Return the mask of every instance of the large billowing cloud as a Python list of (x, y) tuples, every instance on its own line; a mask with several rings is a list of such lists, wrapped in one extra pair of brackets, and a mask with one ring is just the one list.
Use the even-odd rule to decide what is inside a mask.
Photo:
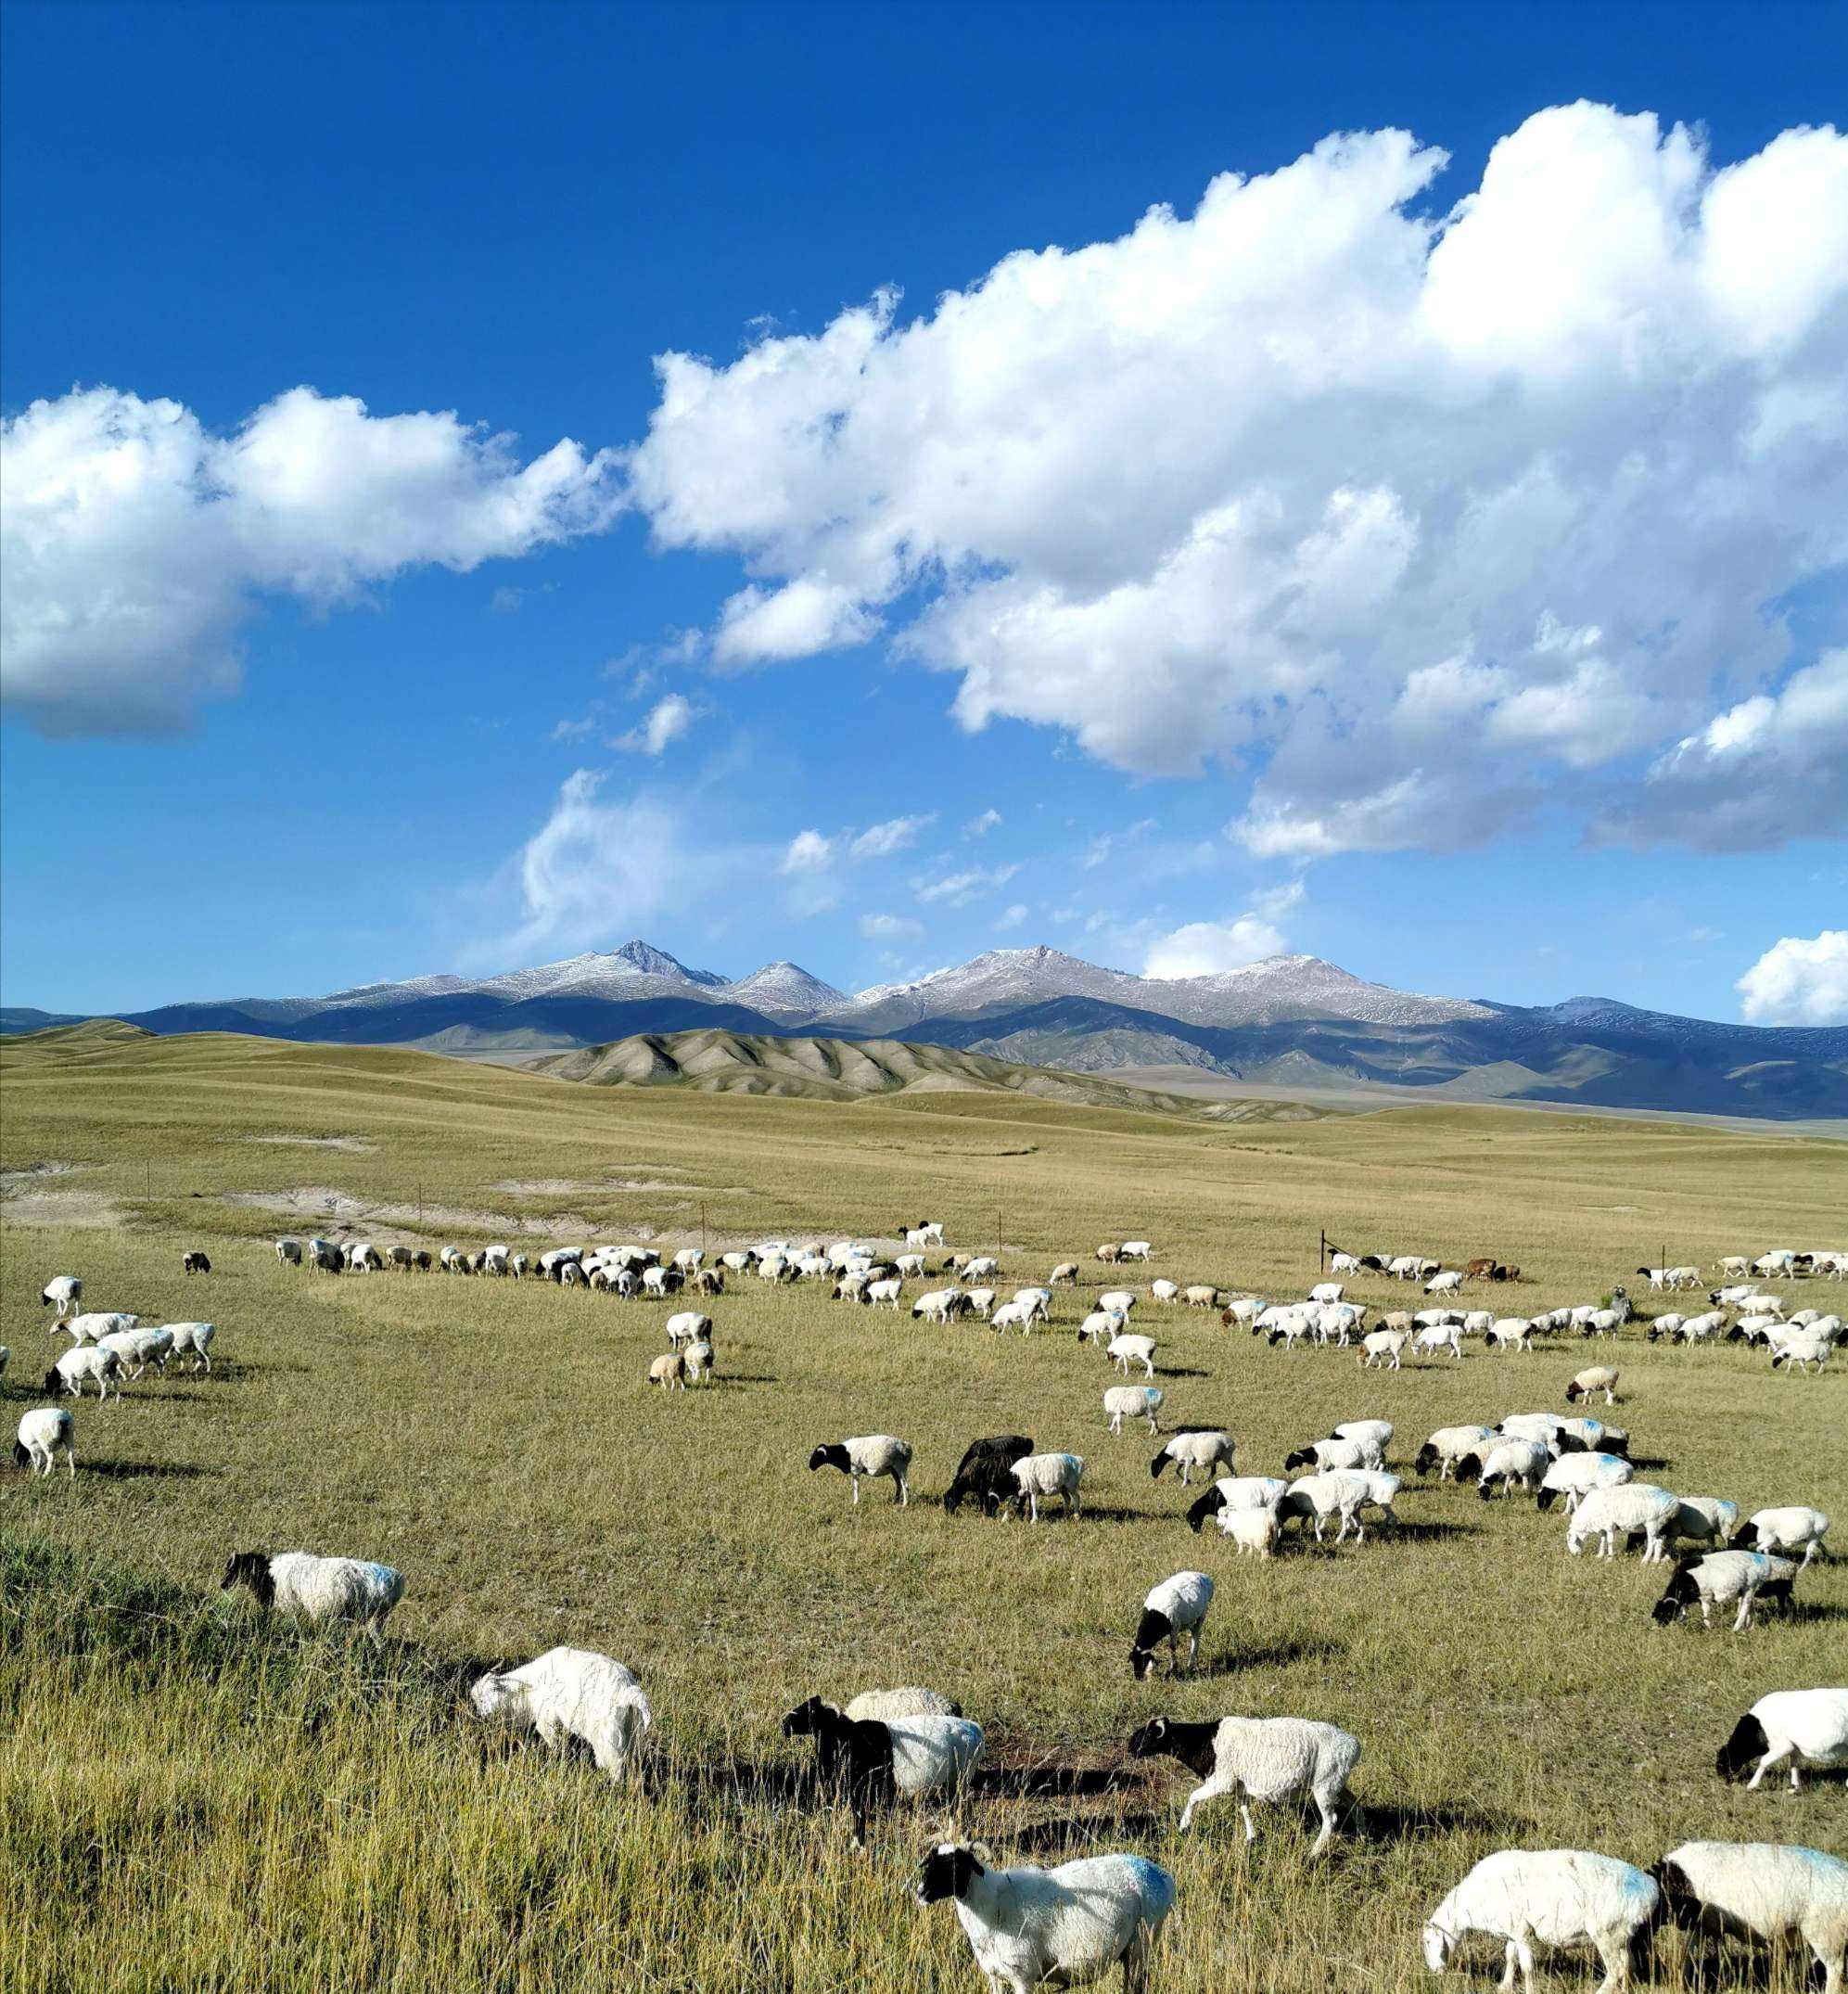
[(231, 435), (213, 435), (183, 405), (97, 387), (34, 403), (5, 425), (0, 446), (0, 556), (5, 576), (0, 665), (7, 702), (48, 734), (159, 731), (184, 724), (201, 700), (235, 689), (239, 674), (237, 634), (262, 595), (287, 595), (321, 608), (342, 603), (411, 567), (433, 563), (462, 570), (603, 526), (621, 499), (614, 460), (565, 441), (522, 466), (510, 441), (440, 412), (373, 417), (361, 402), (296, 388), (262, 406)]
[(1738, 981), (1743, 1016), (1757, 1023), (1818, 1026), (1848, 1023), (1848, 930), (1824, 930), (1813, 938), (1789, 937), (1779, 940), (1765, 952)]
[(1396, 130), (1332, 137), (1275, 173), (1215, 179), (1192, 216), (1157, 208), (1119, 240), (1019, 253), (908, 323), (886, 293), (808, 337), (767, 338), (728, 366), (677, 353), (660, 361), (660, 403), (629, 470), (659, 543), (739, 555), (751, 579), (720, 612), (715, 647), (728, 665), (790, 659), (887, 633), (924, 663), (960, 676), (954, 711), (971, 728), (1007, 715), (1067, 730), (1096, 757), (1147, 775), (1243, 763), (1257, 777), (1232, 831), (1256, 852), (1290, 857), (1481, 840), (1547, 799), (1572, 806), (1607, 838), (1765, 844), (1816, 829), (1815, 789), (1848, 790), (1842, 730), (1810, 741), (1791, 795), (1728, 803), (1792, 770), (1791, 739), (1817, 697), (1778, 615), (1791, 590), (1838, 576), (1848, 555), (1848, 142), (1831, 129), (1789, 131), (1752, 158), (1715, 173), (1689, 132), (1584, 102), (1537, 113), (1494, 147), (1478, 187), (1442, 213), (1424, 210), (1447, 158)]

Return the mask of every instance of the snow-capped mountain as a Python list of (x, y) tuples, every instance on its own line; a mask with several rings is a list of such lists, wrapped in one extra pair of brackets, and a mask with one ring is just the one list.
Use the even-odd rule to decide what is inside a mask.
[(637, 939), (608, 952), (589, 952), (477, 980), (449, 973), (360, 986), (324, 997), (183, 1003), (125, 1016), (155, 1032), (229, 1031), (321, 1042), (426, 1046), (443, 1051), (538, 1051), (607, 1044), (635, 1035), (703, 1029), (782, 1037), (818, 1032), (841, 1040), (899, 1039), (1077, 1071), (1183, 1064), (1249, 1080), (1317, 1088), (1383, 1085), (1462, 1099), (1539, 1099), (1618, 1107), (1686, 1109), (1796, 1118), (1848, 1115), (1848, 1028), (1753, 1028), (1672, 1016), (1591, 996), (1537, 1008), (1401, 992), (1310, 955), (1277, 955), (1230, 972), (1166, 981), (1105, 968), (1047, 947), (993, 951), (926, 977), (846, 994), (785, 959), (732, 981)]

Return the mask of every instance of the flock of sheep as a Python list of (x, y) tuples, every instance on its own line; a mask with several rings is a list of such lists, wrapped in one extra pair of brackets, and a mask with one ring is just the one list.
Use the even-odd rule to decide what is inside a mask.
[[(1848, 1861), (1793, 1845), (1689, 1842), (1646, 1871), (1595, 1852), (1505, 1850), (1481, 1860), (1434, 1910), (1422, 1931), (1426, 1963), (1443, 1972), (1460, 1938), (1486, 1935), (1505, 1947), (1504, 1989), (1534, 1975), (1535, 1946), (1592, 1945), (1607, 1970), (1599, 1994), (1625, 1985), (1633, 1957), (1663, 1922), (1804, 1942), (1823, 1967), (1827, 1994), (1844, 1994)], [(1638, 1482), (1625, 1431), (1587, 1414), (1530, 1413), (1434, 1431), (1416, 1453), (1414, 1471), (1566, 1508), (1569, 1553), (1596, 1541), (1604, 1559), (1638, 1540), (1647, 1563), (1690, 1544), (1653, 1611), (1660, 1623), (1730, 1607), (1741, 1630), (1762, 1605), (1789, 1604), (1795, 1579), (1826, 1548), (1829, 1516), (1797, 1502), (1740, 1517), (1733, 1502)], [(950, 1899), (990, 1990), (1082, 1986), (1121, 1966), (1126, 1990), (1146, 1988), (1153, 1948), (1176, 1899), (1173, 1875), (1139, 1854), (1114, 1853), (1051, 1867), (995, 1868), (983, 1850), (958, 1840), (924, 1856), (914, 1892), (921, 1905)], [(728, 1275), (778, 1283), (825, 1279), (835, 1300), (897, 1310), (944, 1240), (940, 1223), (921, 1223), (889, 1259), (857, 1241), (801, 1247), (779, 1239), (722, 1254), (709, 1269), (700, 1249), (557, 1247), (532, 1259), (497, 1246), (474, 1254), (283, 1239), (278, 1260), (338, 1272), (428, 1270), (551, 1281), (625, 1297), (720, 1296)], [(1389, 1469), (1390, 1421), (1350, 1421), (1289, 1452), (1281, 1476), (1237, 1474), (1233, 1436), (1223, 1428), (1179, 1428), (1152, 1458), (1150, 1474), (1210, 1483), (1185, 1513), (1196, 1533), (1210, 1522), (1243, 1554), (1274, 1557), (1296, 1533), (1364, 1542), (1369, 1513), (1392, 1528), (1402, 1478)], [(1296, 1303), (1153, 1279), (1151, 1306), (1202, 1308), (1281, 1347), (1356, 1347), (1358, 1364), (1396, 1368), (1408, 1350), (1460, 1361), (1468, 1336), (1505, 1352), (1561, 1334), (1615, 1336), (1632, 1315), (1626, 1297), (1519, 1317), (1442, 1305), (1384, 1318), (1374, 1331), (1337, 1280)], [(814, 1738), (820, 1783), (851, 1808), (856, 1844), (865, 1846), (869, 1811), (899, 1797), (962, 1796), (987, 1745), (982, 1728), (938, 1691), (870, 1691), (842, 1707), (812, 1696), (783, 1719), (784, 1734)], [(1131, 1758), (1173, 1757), (1195, 1776), (1179, 1827), (1211, 1799), (1233, 1800), (1253, 1840), (1253, 1804), (1307, 1798), (1319, 1815), (1312, 1858), (1335, 1836), (1361, 1742), (1337, 1726), (1290, 1716), (1187, 1723), (1157, 1715), (1128, 1741)], [(613, 1779), (633, 1767), (654, 1717), (636, 1675), (609, 1656), (557, 1646), (520, 1668), (482, 1676), (470, 1694), (479, 1718), (532, 1732), (552, 1749), (579, 1739)], [(1713, 1292), (1705, 1317), (1658, 1316), (1649, 1336), (1768, 1342), (1776, 1363), (1820, 1370), (1842, 1334), (1840, 1315), (1786, 1308), (1750, 1279), (1848, 1276), (1848, 1254), (1781, 1252), (1722, 1264), (1741, 1282)], [(392, 1567), (349, 1558), (249, 1550), (231, 1558), (221, 1582), (311, 1625), (354, 1624), (376, 1642), (405, 1585)], [(81, 1312), (82, 1280), (59, 1275), (42, 1293), (71, 1343), (45, 1376), (46, 1393), (79, 1397), (185, 1356), (210, 1370), (211, 1323), (142, 1324), (134, 1315)], [(1848, 1766), (1848, 1687), (1773, 1692), (1740, 1718), (1714, 1761), (1727, 1779)], [(971, 1443), (942, 1502), (1038, 1521), (1042, 1498), (1079, 1516), (1085, 1458), (1002, 1434)], [(911, 1301), (918, 1321), (985, 1323), (994, 1332), (1051, 1324), (1055, 1291), (1078, 1285), (1076, 1261), (1000, 1300), (996, 1257), (951, 1255), (942, 1268), (953, 1280)], [(1099, 1295), (1076, 1333), (1146, 1380), (1106, 1387), (1102, 1407), (1111, 1433), (1134, 1417), (1158, 1434), (1157, 1336), (1129, 1330), (1142, 1297), (1121, 1287)], [(1216, 1590), (1209, 1573), (1183, 1569), (1149, 1591), (1128, 1655), (1133, 1677), (1192, 1668)], [(899, 1508), (910, 1503), (912, 1447), (891, 1434), (822, 1442), (807, 1465), (841, 1471), (857, 1504), (862, 1479), (890, 1478)], [(1333, 1269), (1421, 1282), (1429, 1297), (1453, 1297), (1468, 1280), (1518, 1280), (1519, 1271), (1485, 1259), (1452, 1272), (1421, 1257), (1334, 1254)], [(713, 1375), (712, 1317), (686, 1310), (672, 1315), (649, 1378), (669, 1388)], [(52, 1404), (21, 1418), (14, 1457), (38, 1476), (76, 1469), (71, 1413)], [(1565, 1400), (1615, 1404), (1621, 1372), (1599, 1363), (1573, 1377)], [(1658, 1292), (1700, 1287), (1699, 1268), (1639, 1269)], [(1105, 1265), (1153, 1259), (1149, 1241), (1100, 1246)], [(210, 1272), (204, 1254), (189, 1253), (186, 1272)]]

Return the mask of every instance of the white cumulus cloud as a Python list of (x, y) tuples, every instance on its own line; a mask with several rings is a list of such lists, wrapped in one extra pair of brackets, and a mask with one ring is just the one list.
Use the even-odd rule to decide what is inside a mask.
[(996, 932), (1008, 932), (1018, 928), (1024, 925), (1029, 916), (1029, 907), (1025, 903), (1015, 902), (1007, 907), (994, 923)]
[(511, 441), (441, 411), (373, 416), (361, 401), (298, 388), (275, 397), (228, 435), (214, 434), (181, 403), (99, 387), (34, 403), (0, 428), (0, 556), (6, 584), (0, 617), (0, 680), (9, 705), (48, 735), (159, 732), (185, 725), (202, 701), (235, 691), (240, 677), (239, 633), (265, 597), (290, 597), (318, 610), (350, 602), (407, 569), (430, 563), (462, 570), (603, 528), (622, 503), (615, 457), (566, 441), (522, 465)]
[(682, 694), (669, 694), (656, 703), (641, 722), (610, 743), (622, 750), (660, 757), (669, 746), (685, 735), (698, 716), (698, 709)]
[(826, 869), (833, 862), (835, 849), (833, 840), (815, 829), (808, 829), (799, 833), (790, 840), (778, 869), (786, 876), (819, 873)]
[(899, 817), (873, 825), (853, 838), (848, 847), (848, 856), (856, 862), (888, 856), (914, 845), (921, 832), (936, 822), (936, 812)]
[(961, 906), (1004, 885), (1021, 870), (1019, 863), (1007, 863), (989, 868), (971, 867), (935, 878), (915, 882), (916, 898), (925, 904), (946, 902), (952, 906)]
[(1150, 942), (1141, 974), (1159, 978), (1187, 978), (1230, 971), (1285, 951), (1287, 940), (1279, 923), (1305, 899), (1305, 889), (1298, 880), (1255, 894), (1246, 912), (1220, 922), (1202, 921), (1185, 925)]
[(886, 913), (873, 913), (860, 915), (857, 924), (860, 935), (868, 939), (892, 940), (920, 937), (924, 931), (923, 924), (913, 919)]
[(1813, 938), (1786, 937), (1773, 945), (1738, 980), (1743, 1017), (1759, 1024), (1821, 1026), (1848, 1023), (1848, 929), (1824, 930)]
[[(1102, 761), (1147, 775), (1240, 765), (1256, 777), (1235, 833), (1254, 852), (1293, 858), (1485, 839), (1547, 799), (1599, 820), (1600, 836), (1768, 842), (1807, 828), (1795, 808), (1708, 809), (1693, 775), (1633, 777), (1740, 703), (1804, 695), (1780, 603), (1848, 562), (1848, 142), (1832, 128), (1788, 131), (1752, 157), (1715, 172), (1690, 130), (1581, 102), (1540, 111), (1496, 143), (1479, 183), (1445, 212), (1426, 205), (1447, 156), (1396, 130), (1335, 135), (1272, 173), (1217, 177), (1190, 214), (1156, 207), (1118, 238), (1015, 253), (909, 321), (888, 290), (809, 336), (765, 337), (732, 364), (663, 355), (658, 406), (629, 467), (658, 543), (738, 556), (751, 579), (725, 608), (714, 653), (733, 664), (802, 657), (889, 631), (899, 650), (958, 677), (954, 712), (970, 729), (1010, 716), (1064, 730)], [(1807, 765), (1848, 794), (1848, 758), (1837, 742)]]

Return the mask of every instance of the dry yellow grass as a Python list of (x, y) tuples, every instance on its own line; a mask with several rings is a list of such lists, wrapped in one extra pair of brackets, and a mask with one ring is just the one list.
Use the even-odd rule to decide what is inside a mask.
[[(325, 1227), (264, 1202), (316, 1186), (353, 1201), (351, 1232), (427, 1239), (685, 1237), (844, 1236), (940, 1216), (957, 1245), (1002, 1246), (1013, 1281), (1128, 1234), (1157, 1241), (1155, 1272), (1294, 1296), (1315, 1276), (1317, 1237), (1519, 1261), (1522, 1310), (1597, 1297), (1642, 1260), (1842, 1242), (1848, 1152), (1826, 1143), (1473, 1111), (1414, 1110), (1249, 1129), (956, 1094), (859, 1106), (605, 1091), (415, 1055), (93, 1035), (0, 1053), (0, 1166), (77, 1164), (0, 1209), (0, 1304), (9, 1417), (40, 1401), (49, 1273), (81, 1272), (89, 1303), (220, 1324), (221, 1377), (131, 1383), (122, 1405), (80, 1407), (77, 1483), (0, 1485), (0, 1985), (23, 1989), (181, 1988), (970, 1989), (978, 1979), (948, 1911), (919, 1912), (902, 1893), (935, 1812), (881, 1821), (868, 1860), (809, 1795), (776, 1719), (804, 1695), (919, 1680), (951, 1691), (988, 1730), (992, 1768), (970, 1821), (1005, 1860), (1134, 1847), (1176, 1868), (1181, 1894), (1155, 1984), (1177, 1994), (1418, 1986), (1421, 1913), (1479, 1855), (1502, 1845), (1592, 1847), (1644, 1862), (1696, 1833), (1844, 1846), (1842, 1785), (1746, 1796), (1714, 1780), (1711, 1754), (1740, 1708), (1766, 1689), (1842, 1679), (1848, 1566), (1816, 1567), (1798, 1588), (1804, 1613), (1740, 1636), (1651, 1627), (1659, 1573), (1566, 1558), (1561, 1519), (1412, 1483), (1404, 1540), (1255, 1565), (1184, 1528), (1182, 1493), (1147, 1472), (1155, 1441), (1103, 1431), (1104, 1361), (1072, 1336), (1077, 1300), (1029, 1342), (834, 1307), (813, 1287), (730, 1293), (718, 1303), (720, 1384), (671, 1399), (643, 1384), (666, 1310), (524, 1284), (393, 1275), (336, 1279), (279, 1269), (267, 1240)], [(1196, 1313), (1154, 1311), (1168, 1424), (1226, 1421), (1250, 1473), (1344, 1417), (1392, 1417), (1399, 1463), (1432, 1426), (1561, 1404), (1585, 1347), (1364, 1374), (1343, 1351), (1275, 1352)], [(1788, 1379), (1740, 1349), (1673, 1352), (1628, 1339), (1620, 1409), (1650, 1475), (1682, 1491), (1848, 1510), (1842, 1374)], [(1359, 1734), (1361, 1821), (1313, 1872), (1295, 1819), (1269, 1819), (1247, 1853), (1232, 1810), (1207, 1809), (1185, 1846), (1173, 1832), (1184, 1774), (1123, 1759), (1128, 1732), (1155, 1711), (1319, 1715)], [(459, 1703), (470, 1669), (564, 1641), (621, 1655), (649, 1685), (660, 1747), (644, 1789), (613, 1792), (589, 1768), (485, 1742)], [(814, 1441), (874, 1429), (912, 1440), (918, 1494), (935, 1497), (971, 1436), (1016, 1429), (1090, 1461), (1080, 1524), (990, 1525), (803, 1472)], [(212, 1590), (226, 1553), (251, 1543), (379, 1556), (410, 1579), (384, 1658), (268, 1629)], [(1131, 1682), (1127, 1639), (1148, 1585), (1195, 1564), (1220, 1583), (1197, 1681)], [(215, 1271), (186, 1281), (180, 1252), (198, 1243)]]

